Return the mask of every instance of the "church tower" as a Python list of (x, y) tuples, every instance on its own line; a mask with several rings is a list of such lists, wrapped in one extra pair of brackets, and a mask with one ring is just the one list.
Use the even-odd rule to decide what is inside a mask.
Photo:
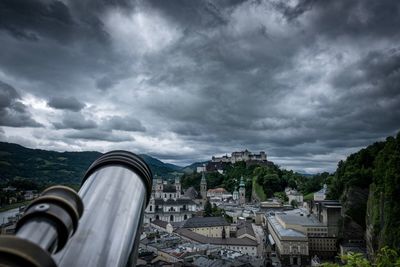
[(203, 203), (204, 201), (203, 205), (207, 199), (207, 184), (205, 174), (206, 173), (202, 172), (202, 176), (200, 186), (200, 192), (202, 197)]
[(181, 196), (181, 186), (180, 179), (178, 178), (176, 178), (175, 181), (176, 194), (176, 198), (179, 199)]
[(161, 178), (157, 178), (156, 182), (155, 197), (155, 198), (160, 199), (158, 198), (162, 198), (163, 188), (163, 182)]
[(243, 178), (243, 176), (242, 176), (240, 181), (239, 188), (239, 203), (240, 205), (244, 205), (246, 201), (245, 198), (245, 184)]

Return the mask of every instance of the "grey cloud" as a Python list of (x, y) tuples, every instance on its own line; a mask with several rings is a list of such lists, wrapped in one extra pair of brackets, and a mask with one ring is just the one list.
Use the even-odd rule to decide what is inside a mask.
[[(400, 129), (399, 63), (400, 11), (398, 1), (346, 0), (329, 1), (301, 0), (293, 7), (286, 1), (194, 1), (124, 1), (7, 1), (0, 3), (0, 43), (0, 72), (25, 86), (24, 90), (41, 99), (46, 99), (50, 96), (71, 96), (70, 100), (49, 101), (49, 106), (74, 111), (82, 111), (82, 102), (91, 103), (90, 110), (94, 114), (67, 112), (53, 125), (63, 137), (65, 142), (93, 140), (117, 142), (120, 147), (134, 135), (142, 136), (130, 144), (133, 149), (141, 148), (143, 153), (150, 152), (162, 159), (189, 163), (194, 160), (208, 159), (211, 155), (249, 148), (254, 151), (264, 150), (279, 163), (297, 168), (332, 168), (338, 158), (344, 158), (347, 153), (394, 133)], [(178, 39), (159, 50), (139, 55), (119, 50), (112, 33), (105, 32), (106, 15), (114, 13), (133, 20), (137, 14), (144, 15), (151, 22), (152, 16), (161, 16), (166, 25), (172, 27), (171, 32), (178, 32)], [(12, 102), (14, 113), (25, 114), (26, 108), (17, 96), (0, 98), (0, 105), (8, 109)], [(126, 30), (142, 34), (151, 39), (159, 26), (151, 24), (139, 29), (126, 26)], [(168, 146), (175, 141), (182, 145), (182, 151), (163, 147), (156, 151), (151, 143), (165, 140)], [(113, 116), (115, 114), (136, 114), (125, 117)], [(140, 138), (148, 138), (143, 144), (139, 144)]]
[(68, 110), (75, 111), (79, 111), (85, 107), (85, 104), (79, 101), (74, 97), (52, 97), (48, 102), (48, 106), (52, 107), (56, 109)]
[(120, 116), (113, 116), (111, 117), (106, 119), (103, 125), (104, 128), (110, 130), (133, 131), (131, 132), (144, 132), (146, 129), (139, 120), (131, 116), (122, 117)]
[(17, 127), (41, 127), (42, 125), (31, 118), (31, 114), (25, 105), (21, 101), (20, 103), (21, 98), (17, 91), (10, 85), (0, 81), (0, 125), (4, 126)]
[(290, 20), (294, 19), (300, 16), (306, 16), (310, 13), (314, 14), (310, 23), (315, 31), (322, 35), (335, 37), (344, 36), (364, 38), (389, 36), (393, 38), (399, 38), (399, 33), (398, 28), (400, 24), (400, 5), (399, 1), (385, 0), (380, 1), (368, 0), (344, 1), (346, 0), (332, 1), (310, 0), (303, 0), (293, 7), (289, 7), (284, 1), (277, 5), (278, 9)]
[(87, 140), (102, 141), (117, 142), (134, 141), (134, 139), (131, 135), (117, 134), (112, 132), (104, 131), (96, 129), (89, 129), (91, 130), (86, 130), (78, 131), (67, 133), (63, 136), (70, 139), (80, 139)]
[(6, 31), (17, 39), (25, 39), (29, 41), (38, 41), (43, 38), (48, 38), (53, 39), (59, 42), (69, 42), (73, 41), (77, 38), (85, 38), (92, 36), (99, 40), (106, 40), (107, 36), (103, 30), (101, 22), (94, 16), (89, 15), (90, 9), (83, 9), (89, 12), (84, 16), (79, 16), (64, 2), (55, 0), (49, 1), (41, 0), (37, 1), (31, 0), (5, 0), (0, 3), (0, 28)]
[(64, 113), (63, 118), (61, 122), (53, 122), (53, 126), (57, 129), (72, 129), (81, 130), (97, 128), (98, 125), (95, 121), (90, 119), (86, 119), (81, 113), (73, 112), (68, 112)]

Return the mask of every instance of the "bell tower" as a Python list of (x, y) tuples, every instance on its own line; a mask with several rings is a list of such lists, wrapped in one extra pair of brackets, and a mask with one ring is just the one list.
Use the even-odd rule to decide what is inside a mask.
[(207, 184), (205, 174), (206, 173), (202, 172), (202, 176), (200, 186), (200, 191), (202, 198), (203, 201), (205, 202), (207, 198)]
[(240, 181), (239, 188), (239, 203), (240, 205), (244, 205), (246, 201), (245, 196), (245, 184), (243, 178), (243, 176), (242, 176)]

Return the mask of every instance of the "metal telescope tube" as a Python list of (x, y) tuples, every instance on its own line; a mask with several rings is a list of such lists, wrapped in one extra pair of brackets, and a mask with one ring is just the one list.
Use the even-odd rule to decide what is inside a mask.
[(113, 151), (103, 155), (90, 166), (84, 178), (79, 194), (84, 204), (84, 212), (79, 222), (79, 226), (75, 234), (66, 245), (63, 250), (52, 256), (59, 267), (67, 267), (74, 266), (78, 267), (101, 266), (134, 266), (136, 262), (136, 256), (144, 211), (151, 195), (152, 175), (148, 166), (141, 158), (131, 153), (123, 151)]

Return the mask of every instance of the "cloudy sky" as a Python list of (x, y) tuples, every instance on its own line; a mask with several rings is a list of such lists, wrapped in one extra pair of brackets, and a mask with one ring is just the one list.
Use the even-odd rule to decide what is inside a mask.
[(400, 2), (384, 0), (303, 0), (248, 0), (141, 0), (0, 0), (0, 140), (17, 143), (28, 147), (64, 151), (125, 149), (138, 153), (147, 153), (162, 160), (183, 165), (239, 150), (266, 151), (270, 160), (286, 168), (309, 173), (335, 169), (338, 161), (360, 148), (400, 131)]

